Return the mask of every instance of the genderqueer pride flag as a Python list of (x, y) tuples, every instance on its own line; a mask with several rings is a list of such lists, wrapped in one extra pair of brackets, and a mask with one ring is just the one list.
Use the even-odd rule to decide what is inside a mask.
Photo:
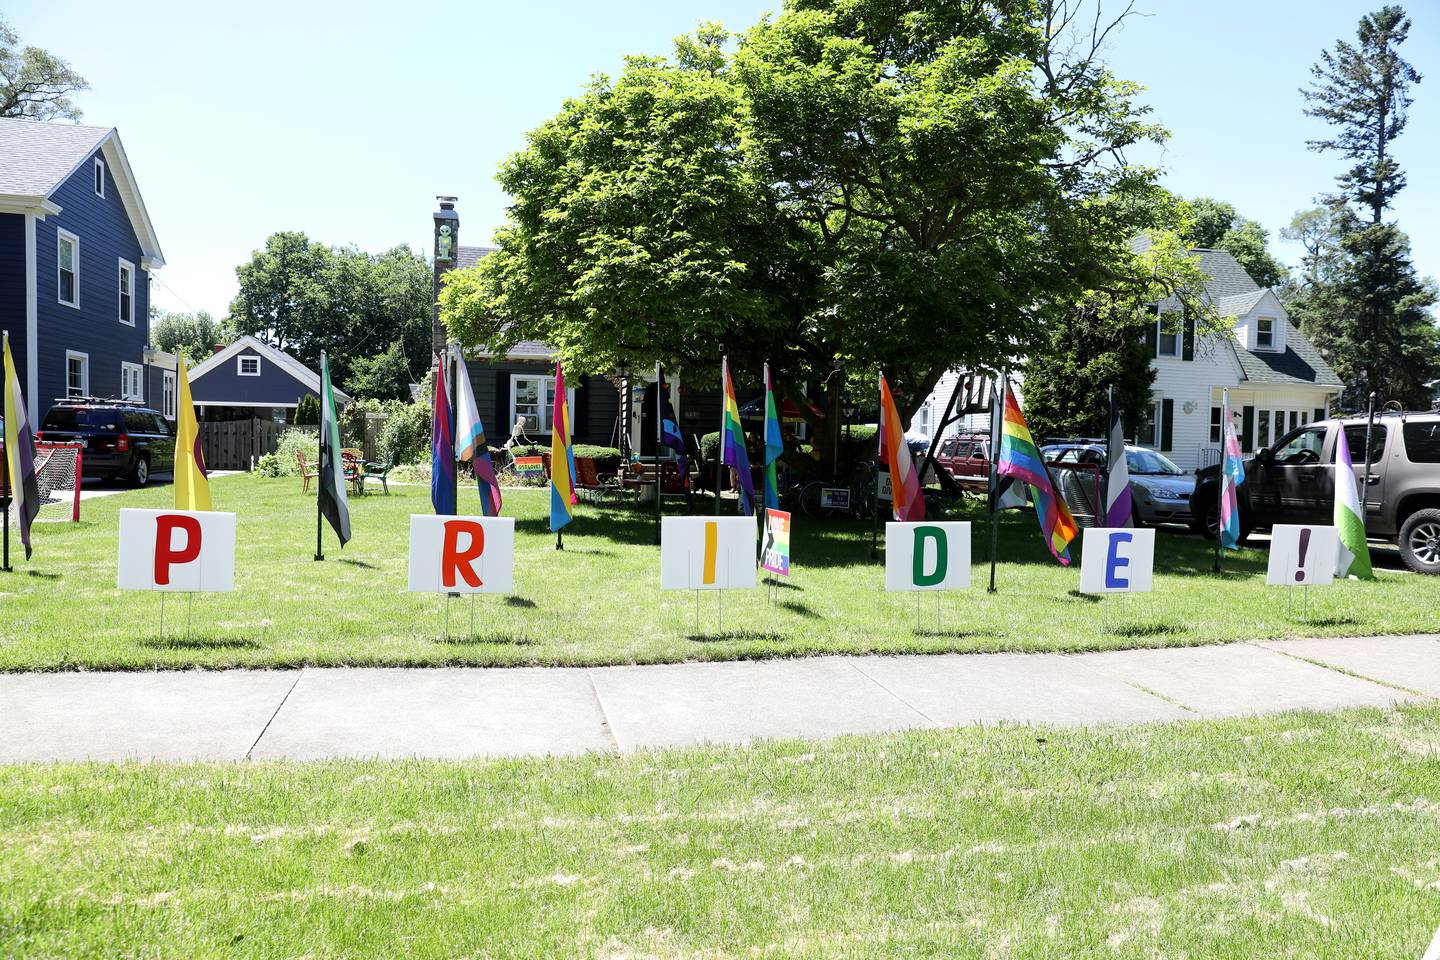
[(765, 445), (764, 450), (764, 506), (768, 509), (779, 509), (779, 502), (777, 460), (784, 454), (784, 445), (773, 382), (767, 362), (764, 368), (765, 386), (766, 390), (764, 432)]
[(925, 505), (912, 455), (904, 437), (904, 431), (891, 390), (882, 371), (879, 381), (880, 401), (879, 454), (890, 475), (892, 508), (894, 519), (901, 522), (917, 522), (925, 519)]
[(463, 356), (457, 348), (455, 359), (456, 395), (456, 416), (455, 457), (457, 461), (470, 461), (477, 482), (482, 516), (498, 516), (502, 505), (502, 498), (484, 430)]
[(29, 425), (23, 397), (10, 348), (7, 331), (3, 338), (4, 390), (3, 406), (5, 453), (8, 482), (12, 501), (17, 511), (21, 537), (27, 561), (32, 553), (30, 531), (32, 523), (39, 511), (40, 497), (34, 467), (34, 441)]
[(561, 365), (557, 360), (555, 380), (555, 393), (551, 427), (552, 435), (550, 472), (551, 476), (551, 498), (550, 531), (558, 532), (573, 519), (573, 507), (577, 501), (574, 491), (575, 472), (568, 401)]
[(1056, 493), (1047, 468), (1012, 391), (1005, 386), (999, 457), (996, 461), (996, 476), (1012, 478), (1027, 485), (1047, 547), (1060, 563), (1068, 566), (1071, 561), (1067, 546), (1078, 534), (1078, 528), (1066, 504)]
[(342, 547), (352, 538), (338, 423), (336, 416), (333, 391), (326, 353), (321, 351), (321, 414), (319, 448), (319, 476), (318, 509), (335, 531)]
[(1127, 527), (1131, 525), (1133, 510), (1126, 455), (1126, 446), (1119, 408), (1115, 400), (1115, 389), (1113, 385), (1109, 388), (1109, 428), (1106, 453), (1106, 485), (1104, 509), (1105, 513), (1104, 526), (1111, 528)]
[(736, 471), (739, 484), (739, 514), (753, 516), (755, 502), (754, 489), (738, 405), (728, 366), (728, 358), (722, 358), (722, 375), (724, 394), (724, 404), (722, 438), (722, 463)]
[(1334, 489), (1333, 524), (1337, 531), (1339, 546), (1335, 574), (1341, 577), (1353, 575), (1360, 579), (1374, 579), (1363, 519), (1363, 511), (1356, 482), (1353, 462), (1344, 426), (1338, 432)]

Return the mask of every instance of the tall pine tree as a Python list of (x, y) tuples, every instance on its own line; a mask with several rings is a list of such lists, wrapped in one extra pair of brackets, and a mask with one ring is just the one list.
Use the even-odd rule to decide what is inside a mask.
[(1380, 401), (1396, 400), (1407, 406), (1429, 406), (1440, 371), (1440, 335), (1428, 310), (1438, 299), (1433, 284), (1416, 277), (1406, 235), (1383, 217), (1407, 182), (1390, 145), (1405, 129), (1412, 85), (1420, 83), (1420, 74), (1398, 54), (1412, 24), (1402, 8), (1391, 4), (1360, 19), (1356, 44), (1341, 40), (1312, 67), (1314, 86), (1302, 92), (1308, 104), (1305, 112), (1331, 125), (1330, 136), (1308, 142), (1312, 151), (1340, 153), (1352, 166), (1336, 177), (1338, 192), (1325, 198), (1344, 230), (1339, 239), (1340, 256), (1332, 279), (1312, 282), (1299, 312), (1304, 326), (1352, 391), (1347, 404), (1359, 407), (1372, 390)]

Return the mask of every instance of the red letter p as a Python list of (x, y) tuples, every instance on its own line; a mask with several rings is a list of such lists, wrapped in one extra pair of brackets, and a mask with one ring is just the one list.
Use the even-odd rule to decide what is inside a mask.
[[(170, 568), (172, 564), (183, 564), (192, 562), (199, 557), (202, 537), (201, 525), (196, 517), (182, 515), (163, 514), (156, 517), (156, 540), (154, 554), (154, 582), (158, 585), (168, 585), (170, 581)], [(183, 548), (175, 549), (172, 532), (177, 529), (185, 531), (186, 536)]]

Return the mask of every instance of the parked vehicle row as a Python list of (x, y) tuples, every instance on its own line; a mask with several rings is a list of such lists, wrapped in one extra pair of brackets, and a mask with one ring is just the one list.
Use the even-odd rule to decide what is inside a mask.
[(175, 451), (175, 435), (169, 424), (159, 411), (139, 403), (100, 399), (75, 397), (58, 401), (46, 414), (36, 435), (36, 441), (83, 443), (83, 473), (85, 477), (126, 478), (138, 486), (146, 486), (152, 473), (173, 471)]

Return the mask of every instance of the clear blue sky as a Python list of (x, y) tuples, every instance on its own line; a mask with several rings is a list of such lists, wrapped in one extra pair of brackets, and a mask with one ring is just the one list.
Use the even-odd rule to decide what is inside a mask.
[[(505, 197), (493, 180), (497, 164), (596, 71), (616, 72), (626, 52), (668, 52), (670, 38), (709, 18), (739, 29), (779, 6), (779, 0), (507, 0), (437, 4), (258, 0), (244, 5), (157, 0), (139, 7), (87, 0), (12, 0), (2, 11), (25, 40), (67, 58), (95, 88), (81, 97), (86, 123), (118, 126), (168, 258), (155, 289), (158, 305), (224, 313), (235, 290), (234, 269), (276, 229), (299, 229), (322, 241), (377, 250), (402, 242), (428, 248), (435, 194), (458, 195), (465, 243), (485, 243), (504, 216)], [(1204, 4), (1141, 0), (1142, 12), (1112, 42), (1108, 55), (1119, 74), (1147, 86), (1146, 100), (1174, 136), (1164, 151), (1135, 158), (1164, 165), (1169, 187), (1187, 196), (1206, 194), (1227, 200), (1274, 232), (1330, 184), (1343, 161), (1309, 153), (1303, 143), (1322, 128), (1301, 114), (1300, 88), (1319, 52), (1342, 36), (1352, 39), (1358, 18), (1381, 0), (1213, 0)], [(1414, 241), (1417, 266), (1424, 275), (1440, 274), (1440, 200), (1435, 189), (1440, 143), (1440, 4), (1410, 2), (1413, 29), (1406, 54), (1424, 76), (1398, 155), (1411, 179), (1395, 213)], [(1296, 263), (1298, 251), (1277, 245), (1281, 259)]]

